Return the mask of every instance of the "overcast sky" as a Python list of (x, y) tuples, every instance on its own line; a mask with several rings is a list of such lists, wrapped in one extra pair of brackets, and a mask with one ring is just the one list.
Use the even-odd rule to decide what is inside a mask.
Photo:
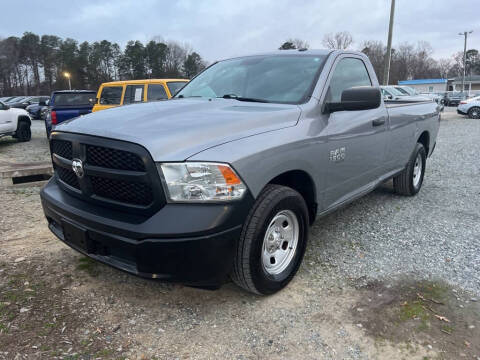
[[(311, 48), (321, 48), (324, 34), (346, 30), (352, 34), (355, 42), (353, 48), (359, 49), (364, 40), (381, 40), (386, 44), (390, 6), (390, 0), (215, 0), (175, 0), (171, 1), (137, 0), (90, 0), (74, 1), (58, 0), (36, 1), (17, 0), (0, 2), (0, 37), (21, 36), (24, 31), (31, 31), (38, 34), (53, 34), (64, 38), (70, 37), (80, 41), (94, 41), (106, 39), (124, 46), (128, 40), (137, 39), (145, 42), (156, 36), (188, 44), (209, 62), (222, 58), (278, 48), (286, 38), (299, 38), (307, 41)], [(480, 48), (480, 0), (397, 0), (393, 38), (394, 45), (407, 41), (415, 43), (419, 40), (427, 40), (433, 48), (435, 58), (448, 57), (455, 52), (463, 50), (463, 38), (457, 34), (466, 30), (475, 30), (469, 38), (468, 48)]]

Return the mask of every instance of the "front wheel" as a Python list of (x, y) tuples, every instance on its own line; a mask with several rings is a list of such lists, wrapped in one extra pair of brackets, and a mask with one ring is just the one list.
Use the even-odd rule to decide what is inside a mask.
[(473, 108), (469, 109), (468, 114), (469, 118), (475, 119), (479, 119), (480, 117), (480, 107), (471, 107)]
[(30, 124), (25, 121), (21, 121), (18, 125), (17, 132), (16, 130), (15, 136), (19, 142), (26, 142), (30, 140), (31, 138), (31, 133)]
[(411, 158), (405, 169), (400, 174), (393, 178), (393, 183), (395, 192), (401, 195), (410, 196), (416, 195), (419, 191), (423, 183), (426, 164), (426, 154), (425, 147), (421, 143), (417, 143)]
[(302, 196), (294, 190), (288, 187), (270, 184), (266, 186), (257, 199), (245, 222), (237, 247), (232, 278), (236, 284), (250, 292), (265, 295), (274, 293), (285, 287), (297, 272), (303, 258), (308, 238), (308, 212), (306, 204)]

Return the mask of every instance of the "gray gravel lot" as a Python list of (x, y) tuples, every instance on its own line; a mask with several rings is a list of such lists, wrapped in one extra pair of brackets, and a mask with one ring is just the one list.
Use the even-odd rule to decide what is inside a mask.
[[(477, 359), (480, 355), (480, 303), (476, 300), (480, 298), (480, 183), (480, 143), (480, 122), (457, 116), (451, 107), (444, 112), (436, 150), (428, 162), (423, 188), (415, 198), (394, 196), (390, 182), (365, 197), (326, 217), (317, 220), (310, 232), (310, 241), (304, 262), (294, 280), (280, 293), (267, 297), (258, 297), (244, 292), (231, 283), (214, 292), (176, 285), (147, 281), (89, 261), (59, 242), (47, 229), (39, 201), (38, 188), (0, 188), (2, 208), (0, 225), (0, 359), (360, 359)], [(0, 161), (37, 161), (50, 159), (41, 122), (35, 122), (34, 138), (31, 143), (17, 144), (7, 139), (0, 139)], [(419, 301), (417, 293), (432, 300)], [(436, 318), (437, 313), (447, 318), (449, 322)]]

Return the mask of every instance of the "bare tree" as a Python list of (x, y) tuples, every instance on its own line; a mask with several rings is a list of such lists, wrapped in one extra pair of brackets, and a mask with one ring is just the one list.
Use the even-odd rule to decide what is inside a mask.
[(382, 83), (383, 77), (383, 73), (385, 57), (386, 49), (385, 45), (380, 41), (365, 41), (361, 51), (368, 56), (377, 75), (379, 82)]
[(437, 65), (439, 70), (442, 77), (443, 78), (447, 78), (451, 68), (452, 68), (453, 63), (451, 59), (446, 58), (442, 58), (437, 61)]
[(300, 49), (307, 49), (309, 48), (309, 44), (305, 41), (297, 38), (291, 38), (287, 40), (279, 47), (279, 50)]
[(334, 34), (332, 33), (327, 34), (323, 37), (322, 44), (326, 47), (330, 49), (348, 49), (353, 43), (353, 39), (351, 34), (347, 31), (341, 31), (343, 32), (338, 32)]

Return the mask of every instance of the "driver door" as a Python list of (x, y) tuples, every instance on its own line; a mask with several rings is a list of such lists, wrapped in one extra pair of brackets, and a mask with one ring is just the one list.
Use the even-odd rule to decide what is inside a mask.
[[(326, 182), (325, 203), (326, 208), (334, 207), (365, 191), (381, 176), (385, 161), (387, 120), (388, 116), (383, 104), (375, 109), (348, 111), (339, 111), (328, 114), (326, 133), (327, 133), (329, 157)], [(325, 102), (340, 102), (342, 92), (348, 88), (360, 86), (378, 86), (378, 84), (373, 84), (366, 66), (362, 58), (351, 55), (345, 55), (337, 59), (329, 77)]]

